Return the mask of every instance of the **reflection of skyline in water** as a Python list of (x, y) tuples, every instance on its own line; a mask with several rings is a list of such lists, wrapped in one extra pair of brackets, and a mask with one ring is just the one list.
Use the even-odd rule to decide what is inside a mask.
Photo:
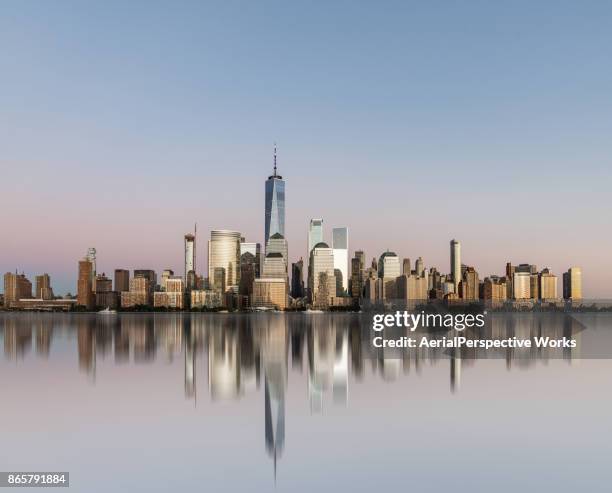
[[(11, 314), (0, 318), (5, 359), (18, 361), (33, 352), (42, 359), (53, 357), (53, 338), (63, 337), (76, 342), (79, 369), (95, 382), (98, 360), (111, 359), (115, 365), (135, 364), (146, 365), (157, 359), (184, 361), (184, 396), (197, 406), (198, 379), (206, 383), (211, 401), (236, 400), (259, 391), (263, 392), (265, 450), (276, 468), (285, 448), (285, 403), (290, 368), (304, 375), (307, 385), (307, 403), (311, 414), (321, 414), (331, 406), (348, 406), (350, 380), (357, 385), (365, 378), (366, 367), (383, 382), (394, 381), (411, 372), (422, 374), (427, 366), (448, 364), (449, 389), (454, 392), (459, 390), (464, 371), (478, 364), (479, 354), (474, 350), (421, 349), (398, 353), (372, 348), (369, 318), (350, 314), (264, 314), (244, 315), (172, 314), (127, 314), (119, 316)], [(508, 317), (492, 318), (484, 333), (490, 338), (541, 336), (579, 338), (584, 326), (571, 317), (534, 317), (527, 314)], [(561, 358), (570, 361), (580, 355), (580, 346), (572, 351), (547, 349), (506, 350), (497, 356), (507, 369), (528, 368), (552, 358)], [(438, 338), (445, 334), (431, 334)]]

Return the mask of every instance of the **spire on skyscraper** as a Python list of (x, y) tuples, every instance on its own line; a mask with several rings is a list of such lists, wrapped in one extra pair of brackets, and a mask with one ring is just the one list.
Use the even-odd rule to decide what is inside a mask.
[(277, 150), (276, 143), (274, 143), (274, 172), (273, 176), (276, 177), (277, 175)]

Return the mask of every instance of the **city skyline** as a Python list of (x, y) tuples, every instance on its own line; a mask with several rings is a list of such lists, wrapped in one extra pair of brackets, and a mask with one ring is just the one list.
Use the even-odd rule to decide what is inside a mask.
[[(1, 195), (3, 239), (0, 272), (50, 273), (58, 293), (74, 291), (75, 261), (90, 244), (104, 252), (97, 270), (111, 272), (114, 267), (184, 270), (182, 238), (197, 222), (201, 232), (223, 228), (239, 231), (249, 240), (263, 242), (263, 177), (270, 175), (272, 142), (278, 141), (282, 176), (288, 180), (286, 237), (290, 246), (290, 262), (307, 257), (305, 223), (321, 216), (327, 225), (346, 225), (350, 230), (351, 247), (363, 249), (369, 259), (390, 248), (401, 257), (423, 257), (427, 265), (446, 266), (449, 237), (461, 238), (464, 261), (482, 272), (502, 274), (505, 261), (545, 264), (557, 273), (580, 264), (585, 278), (584, 296), (611, 299), (612, 236), (605, 220), (606, 211), (612, 209), (609, 142), (610, 131), (607, 51), (609, 7), (601, 5), (578, 27), (574, 19), (585, 17), (578, 5), (538, 4), (445, 6), (397, 4), (383, 10), (364, 4), (293, 7), (267, 4), (256, 10), (224, 5), (211, 10), (196, 2), (171, 11), (159, 6), (120, 8), (112, 4), (85, 6), (5, 3), (1, 6), (0, 27), (8, 50), (0, 56), (5, 70), (1, 95), (0, 138), (4, 190)], [(43, 248), (32, 237), (45, 239)]]

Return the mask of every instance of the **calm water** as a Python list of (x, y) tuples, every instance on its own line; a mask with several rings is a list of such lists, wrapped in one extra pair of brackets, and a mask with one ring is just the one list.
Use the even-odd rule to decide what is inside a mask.
[(123, 491), (362, 491), (391, 490), (436, 491), (610, 491), (612, 444), (612, 360), (601, 359), (612, 346), (612, 314), (584, 314), (569, 322), (554, 318), (543, 324), (530, 314), (518, 316), (510, 325), (512, 333), (570, 333), (581, 340), (578, 349), (570, 351), (505, 352), (492, 359), (474, 359), (472, 354), (459, 358), (442, 350), (417, 353), (398, 358), (373, 351), (370, 331), (358, 315), (302, 314), (145, 314), (102, 315), (0, 314), (0, 337), (5, 351), (0, 358), (1, 420), (0, 471), (70, 471), (71, 491), (96, 492)]

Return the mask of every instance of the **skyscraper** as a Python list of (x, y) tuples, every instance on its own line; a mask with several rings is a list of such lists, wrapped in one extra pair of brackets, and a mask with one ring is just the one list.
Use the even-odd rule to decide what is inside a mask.
[(304, 263), (302, 257), (298, 262), (292, 264), (291, 289), (291, 296), (294, 298), (302, 298), (304, 295), (303, 267)]
[(348, 282), (349, 278), (348, 269), (348, 228), (344, 227), (333, 228), (332, 233), (332, 246), (334, 258), (334, 268), (339, 270), (342, 274), (342, 290), (344, 293), (348, 292)]
[(24, 273), (20, 274), (7, 272), (4, 277), (4, 304), (6, 307), (10, 307), (12, 302), (17, 302), (21, 299), (32, 298), (32, 284), (26, 277)]
[(250, 253), (253, 257), (254, 261), (255, 272), (254, 273), (256, 278), (260, 276), (260, 270), (262, 266), (261, 247), (260, 243), (254, 242), (246, 242), (241, 239), (240, 248), (240, 252), (241, 260), (246, 253)]
[(316, 244), (323, 242), (323, 219), (311, 219), (308, 232), (308, 257)]
[(50, 276), (46, 273), (36, 276), (36, 298), (44, 300), (52, 300), (54, 297), (53, 291), (51, 287)]
[(335, 296), (336, 284), (334, 270), (333, 250), (325, 242), (320, 242), (314, 246), (310, 254), (309, 271), (309, 292), (313, 305), (320, 308), (326, 308), (330, 303), (330, 298)]
[(269, 176), (265, 184), (265, 230), (264, 245), (267, 245), (269, 237), (276, 233), (280, 233), (284, 238), (285, 234), (285, 182), (280, 175), (277, 174), (277, 168), (276, 145), (274, 147), (274, 170), (273, 175)]
[(129, 270), (123, 269), (115, 269), (114, 278), (114, 285), (115, 291), (119, 293), (124, 292), (128, 292), (129, 288), (130, 275)]
[[(285, 277), (288, 278), (288, 244), (284, 236), (279, 233), (274, 233), (276, 234), (271, 235), (266, 245), (266, 259), (269, 254), (276, 253), (280, 254), (284, 262), (285, 270)], [(265, 264), (265, 258), (264, 260), (264, 266)]]
[(570, 267), (567, 272), (563, 273), (563, 297), (569, 300), (582, 299), (582, 284), (581, 267)]
[(355, 299), (360, 299), (362, 292), (364, 283), (365, 269), (365, 255), (363, 251), (355, 251), (355, 255), (351, 262), (351, 296)]
[(450, 268), (455, 290), (455, 293), (458, 293), (458, 287), (461, 280), (461, 251), (460, 242), (454, 239), (450, 243)]
[(93, 249), (94, 254), (92, 262), (92, 257), (90, 254), (92, 249), (90, 249), (87, 256), (80, 260), (78, 264), (77, 300), (77, 304), (84, 307), (89, 310), (94, 309), (95, 300), (93, 292), (95, 265), (95, 249)]
[[(208, 243), (209, 251), (208, 267), (209, 277), (214, 283), (217, 283), (216, 270), (220, 268), (224, 269), (224, 284), (223, 288), (226, 290), (232, 289), (237, 291), (240, 280), (240, 242), (241, 236), (239, 232), (226, 230), (211, 230), (211, 238)], [(219, 290), (222, 286), (214, 286), (213, 289)]]
[(189, 286), (187, 282), (189, 272), (196, 272), (196, 239), (195, 235), (189, 233), (184, 236), (184, 244), (185, 248), (184, 265), (185, 263), (184, 272), (184, 279), (188, 290), (192, 289), (196, 286)]

